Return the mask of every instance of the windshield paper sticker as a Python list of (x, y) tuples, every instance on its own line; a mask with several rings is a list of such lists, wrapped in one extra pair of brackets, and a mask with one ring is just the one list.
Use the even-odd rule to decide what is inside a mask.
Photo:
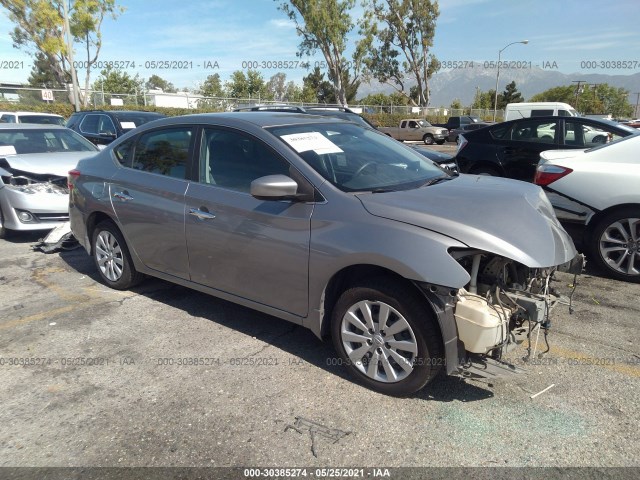
[(136, 124), (134, 122), (128, 121), (124, 121), (120, 122), (122, 129), (132, 129), (136, 128)]
[(0, 155), (15, 155), (16, 153), (15, 147), (12, 145), (3, 145), (1, 146), (0, 147)]
[(318, 154), (343, 153), (341, 149), (331, 141), (318, 132), (307, 132), (305, 133), (283, 135), (281, 138), (285, 141), (299, 153), (311, 150)]

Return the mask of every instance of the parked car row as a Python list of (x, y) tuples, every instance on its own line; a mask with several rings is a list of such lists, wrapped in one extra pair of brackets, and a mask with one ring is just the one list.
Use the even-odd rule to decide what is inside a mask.
[[(582, 222), (587, 243), (598, 264), (614, 277), (636, 282), (640, 277), (640, 222), (637, 161), (638, 133), (612, 124), (574, 117), (539, 117), (491, 125), (463, 134), (457, 156), (462, 172), (471, 172), (463, 154), (472, 151), (474, 135), (484, 141), (475, 142), (496, 158), (512, 149), (511, 166), (495, 175), (460, 175), (454, 158), (429, 159), (434, 154), (406, 146), (368, 125), (335, 118), (348, 112), (337, 109), (324, 114), (262, 110), (165, 118), (131, 125), (116, 117), (122, 131), (102, 151), (71, 129), (52, 126), (0, 126), (0, 225), (5, 229), (33, 229), (68, 218), (75, 236), (92, 258), (102, 281), (114, 289), (127, 289), (151, 275), (250, 307), (307, 327), (319, 337), (330, 336), (341, 359), (358, 381), (384, 394), (403, 395), (417, 391), (442, 372), (451, 375), (484, 377), (504, 366), (497, 360), (536, 327), (547, 328), (550, 310), (560, 299), (547, 285), (555, 270), (579, 273), (584, 263), (558, 219)], [(514, 150), (526, 151), (530, 144), (547, 146), (525, 165), (538, 185), (497, 177), (519, 171)], [(101, 112), (83, 112), (71, 125), (109, 125)], [(608, 177), (612, 158), (620, 159), (613, 169), (629, 178)], [(611, 187), (598, 188), (608, 178)]]

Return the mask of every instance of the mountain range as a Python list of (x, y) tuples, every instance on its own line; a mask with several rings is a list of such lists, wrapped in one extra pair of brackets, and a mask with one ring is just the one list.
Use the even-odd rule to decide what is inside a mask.
[[(640, 92), (640, 73), (624, 75), (590, 74), (578, 73), (566, 74), (552, 69), (533, 66), (529, 68), (516, 69), (500, 68), (499, 92), (504, 91), (506, 84), (515, 81), (518, 90), (526, 101), (534, 95), (553, 87), (571, 85), (573, 81), (579, 80), (588, 84), (599, 84), (606, 83), (612, 86), (624, 88), (630, 92), (629, 100), (632, 105), (636, 104), (637, 99), (636, 92)], [(429, 85), (431, 93), (430, 106), (449, 106), (454, 99), (459, 99), (463, 105), (470, 105), (473, 101), (477, 88), (481, 91), (487, 91), (495, 88), (496, 75), (496, 68), (482, 68), (482, 62), (474, 63), (475, 68), (463, 68), (446, 70), (435, 74), (431, 79)], [(382, 93), (389, 94), (394, 92), (393, 87), (375, 82), (367, 84), (362, 83), (357, 93), (359, 98), (375, 93)]]

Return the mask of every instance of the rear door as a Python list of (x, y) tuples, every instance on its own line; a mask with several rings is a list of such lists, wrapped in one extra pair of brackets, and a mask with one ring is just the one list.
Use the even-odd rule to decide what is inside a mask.
[(191, 280), (203, 285), (300, 316), (306, 316), (308, 309), (308, 264), (310, 240), (310, 220), (314, 204), (288, 201), (265, 201), (254, 198), (249, 192), (251, 181), (263, 176), (277, 174), (290, 175), (291, 165), (273, 149), (254, 136), (234, 130), (210, 127), (204, 129), (199, 149), (199, 182), (194, 182), (187, 191), (185, 225)]
[(559, 127), (559, 119), (542, 118), (538, 119), (532, 118), (515, 122), (502, 140), (498, 140), (497, 155), (508, 177), (532, 182), (541, 152), (558, 148)]
[(122, 144), (114, 151), (118, 160), (125, 168), (118, 169), (109, 185), (112, 205), (128, 245), (148, 268), (185, 279), (189, 278), (184, 221), (184, 199), (190, 183), (189, 178), (196, 128), (191, 126), (171, 126), (148, 131)]
[(112, 119), (108, 115), (96, 113), (97, 114), (87, 114), (81, 121), (78, 128), (79, 132), (86, 138), (97, 145), (106, 145), (112, 142), (117, 137), (117, 131)]

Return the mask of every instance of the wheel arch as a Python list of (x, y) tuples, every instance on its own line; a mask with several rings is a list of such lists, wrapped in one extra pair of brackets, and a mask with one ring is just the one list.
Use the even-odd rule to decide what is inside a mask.
[(598, 211), (592, 215), (587, 224), (583, 236), (583, 241), (587, 241), (595, 228), (602, 219), (611, 214), (619, 210), (634, 208), (636, 209), (640, 209), (640, 203), (622, 203), (624, 204), (619, 204), (608, 207), (606, 209)]
[(104, 212), (100, 211), (95, 211), (90, 214), (87, 218), (86, 223), (86, 234), (89, 241), (90, 249), (90, 254), (93, 255), (93, 244), (92, 240), (94, 231), (97, 225), (104, 221), (109, 221), (113, 223), (118, 229), (122, 233), (114, 218)]
[(432, 312), (436, 321), (435, 323), (438, 327), (440, 337), (442, 338), (442, 333), (437, 313), (423, 291), (416, 282), (408, 279), (390, 269), (376, 265), (370, 264), (355, 264), (343, 268), (333, 275), (325, 287), (322, 297), (320, 309), (321, 313), (320, 318), (319, 336), (324, 339), (330, 335), (330, 330), (331, 318), (335, 304), (342, 293), (348, 289), (359, 284), (363, 279), (380, 278), (402, 285), (407, 291), (420, 296), (425, 299), (425, 303)]

